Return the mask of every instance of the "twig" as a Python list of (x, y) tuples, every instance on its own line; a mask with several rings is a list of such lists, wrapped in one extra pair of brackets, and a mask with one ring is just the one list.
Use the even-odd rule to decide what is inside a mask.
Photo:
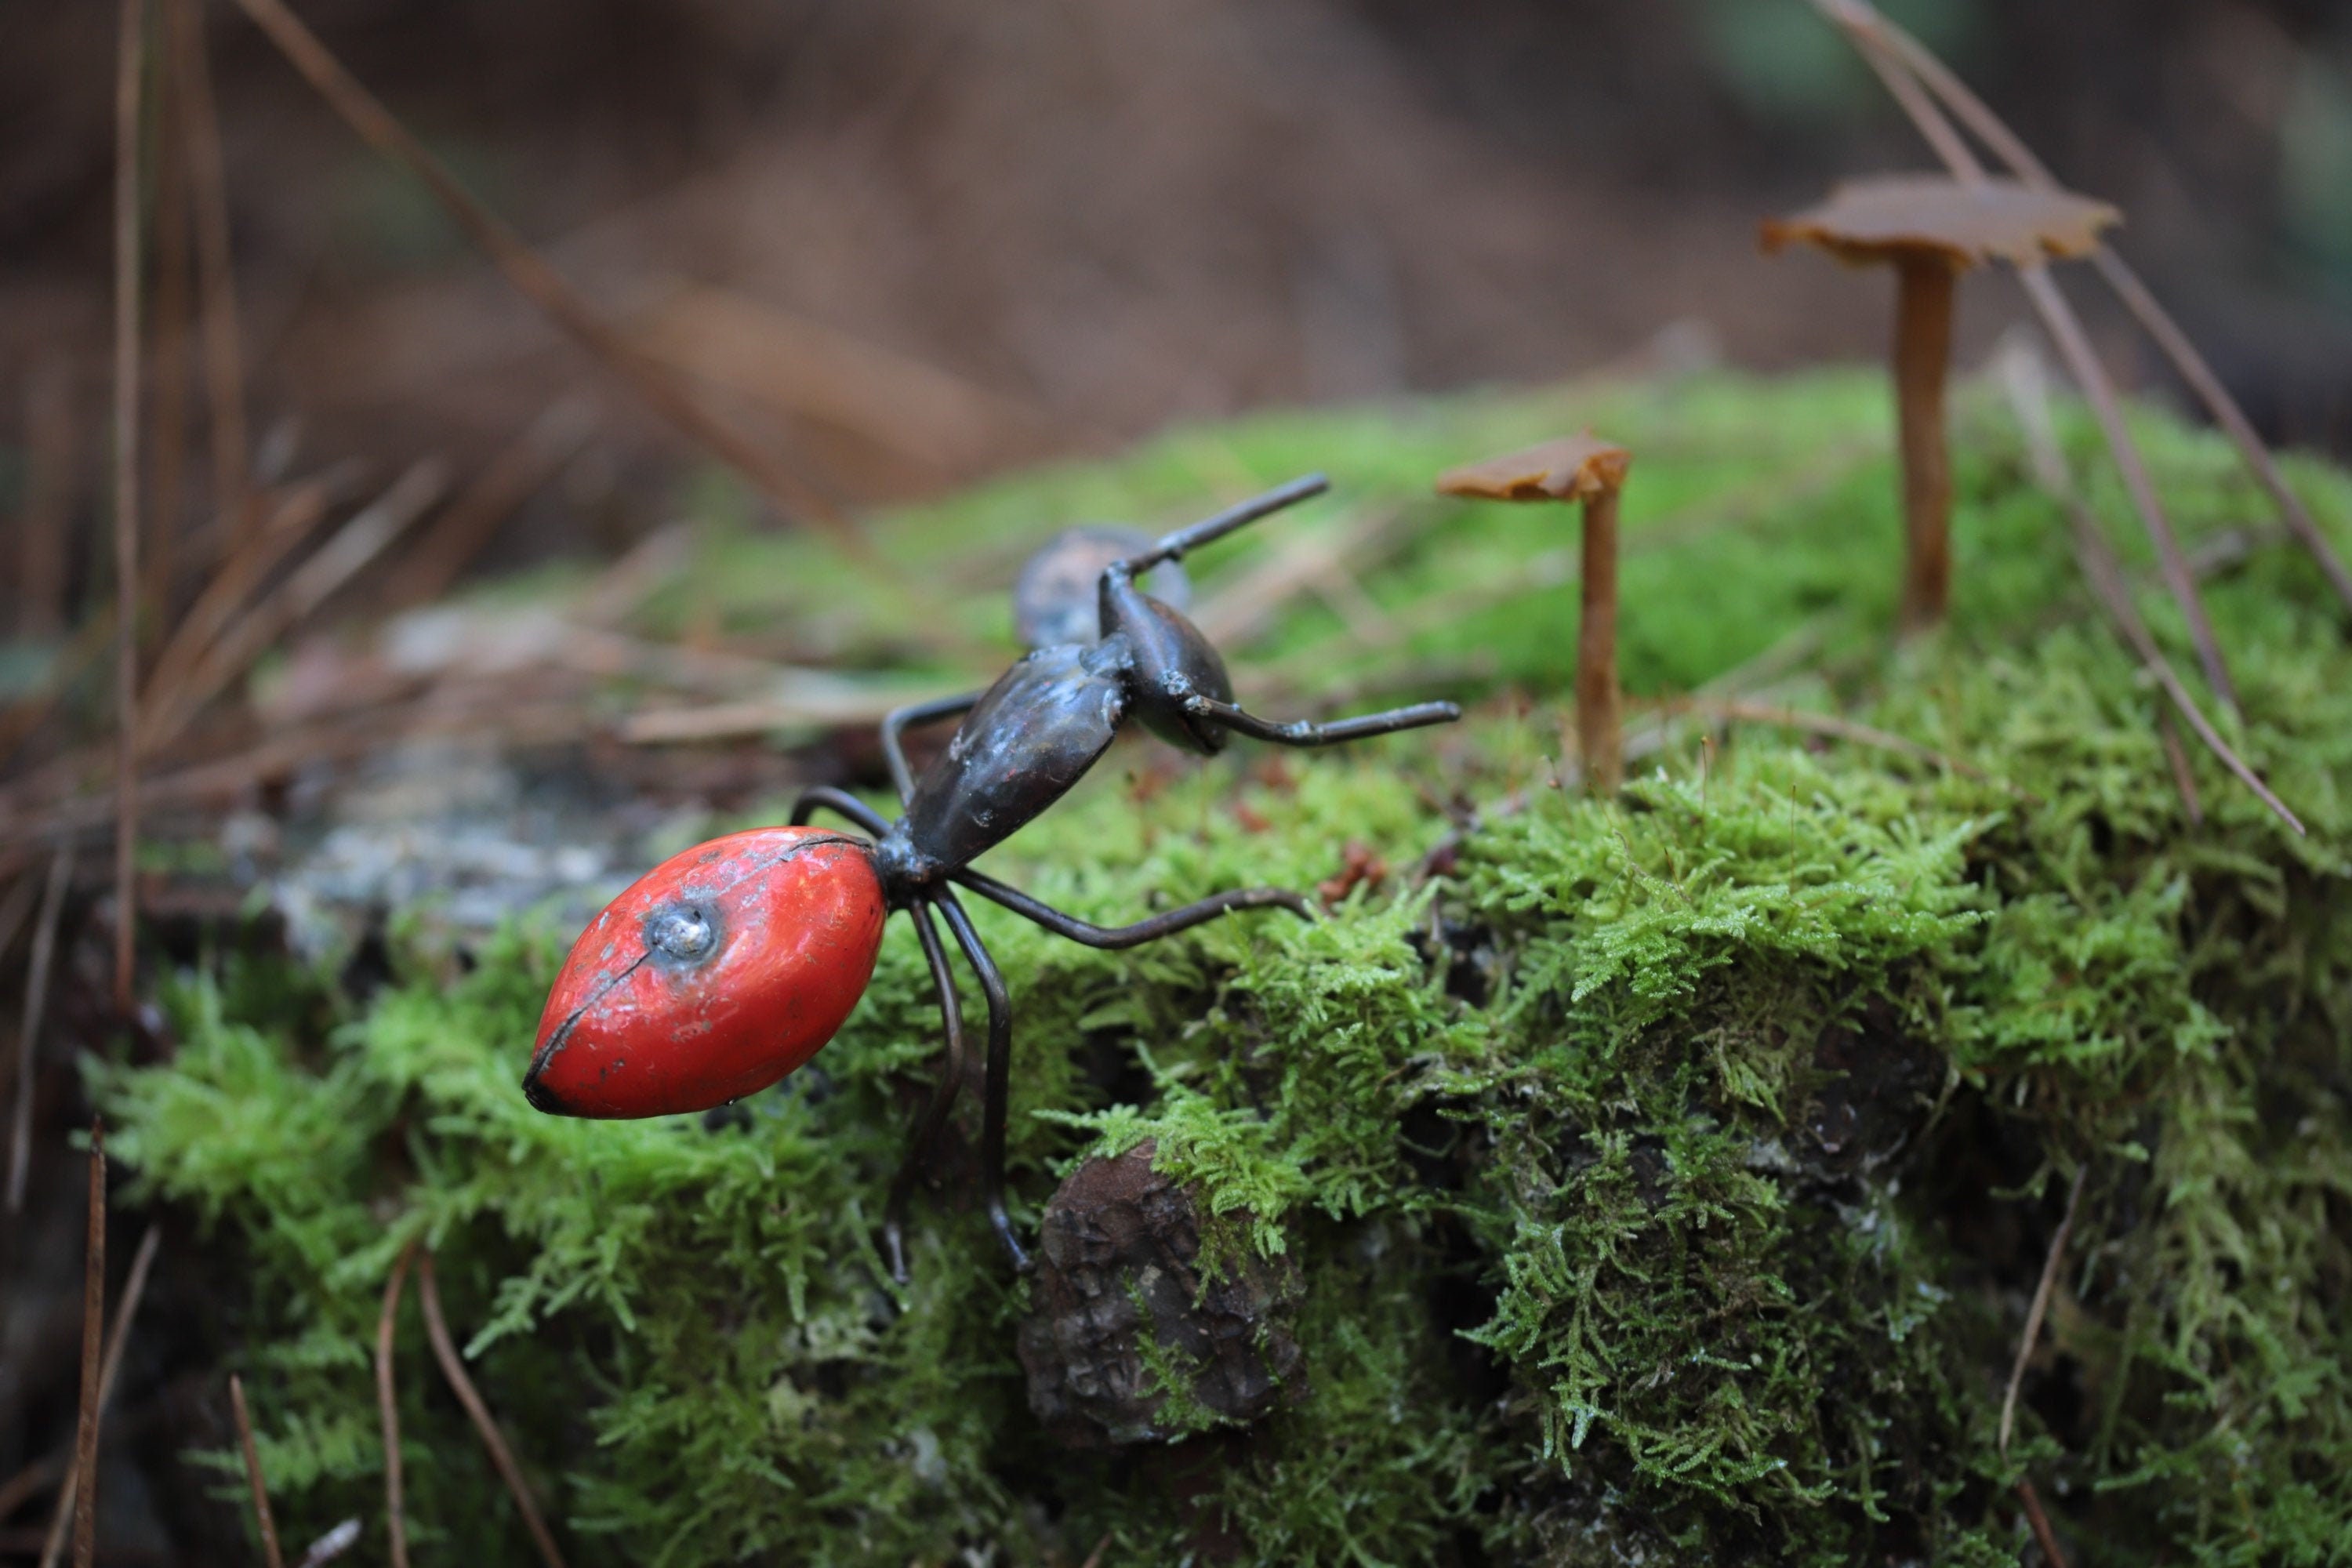
[(652, 410), (746, 477), (788, 515), (803, 515), (815, 520), (845, 545), (864, 553), (867, 548), (830, 500), (701, 407), (667, 368), (656, 362), (611, 324), (504, 222), (464, 188), (450, 172), (347, 70), (319, 38), (278, 0), (236, 0), (242, 9), (362, 138), (419, 177), (462, 230), (485, 251), (511, 285), (635, 392)]
[[(2244, 461), (2273, 500), (2286, 526), (2304, 544), (2346, 604), (2352, 605), (2352, 574), (2283, 476), (2270, 450), (2204, 357), (2126, 261), (2111, 247), (2102, 245), (2091, 259), (2102, 279), (2159, 347), (2234, 444)], [(1863, 0), (1825, 0), (1832, 16), (1850, 31), (1864, 30), (1877, 39), (2015, 174), (2029, 184), (2053, 189), (2057, 183), (2047, 167), (1969, 87), (1909, 32), (1884, 17)]]
[(117, 900), (113, 985), (117, 1009), (128, 1014), (131, 1004), (135, 903), (137, 716), (138, 484), (141, 426), (142, 265), (140, 140), (142, 114), (145, 0), (121, 0), (118, 48), (114, 232), (115, 294), (113, 539), (117, 580), (117, 718), (119, 731), (115, 883)]
[(2042, 1329), (2074, 1222), (2088, 1172), (2086, 1163), (2074, 1178), (2060, 1225), (2052, 1239), (2037, 1288), (2032, 1301), (2003, 1400), (1996, 1448), (2005, 1461), (2022, 1380)]
[(384, 1451), (384, 1471), (390, 1555), (393, 1568), (409, 1568), (404, 1511), (404, 1493), (394, 1354), (396, 1313), (404, 1279), (418, 1247), (413, 1240), (400, 1253), (386, 1286), (377, 1331), (375, 1366), (378, 1402)]
[(232, 536), (242, 542), (259, 528), (259, 514), (249, 495), (248, 451), (239, 325), (223, 159), (201, 14), (194, 0), (164, 0), (175, 82), (180, 89), (187, 161), (193, 184), (198, 264), (203, 295), (201, 321), (209, 409), (215, 511), (238, 521)]
[(231, 1402), (267, 1568), (283, 1568), (283, 1561), (258, 1457), (241, 1378), (232, 1372), (229, 1380)]
[[(110, 1405), (131, 1327), (135, 1320), (161, 1241), (161, 1227), (151, 1224), (137, 1249), (112, 1325), (108, 1332), (100, 1374), (97, 1406), (101, 1415)], [(63, 1548), (68, 1520), (73, 1510), (83, 1467), (79, 1455), (66, 1468), (42, 1561), (53, 1563)]]
[(2137, 609), (2123, 569), (2074, 488), (2055, 437), (2038, 358), (2028, 352), (2010, 354), (2004, 363), (2004, 382), (2039, 482), (2068, 513), (2078, 562), (2095, 596), (2149, 675), (2158, 682), (2182, 718), (2225, 766), (2299, 836), (2306, 829), (2205, 717)]
[(1115, 1532), (1106, 1531), (1084, 1562), (1080, 1568), (1099, 1568)]
[[(2124, 419), (2120, 400), (2077, 317), (2042, 263), (2032, 263), (2016, 268), (2021, 283), (2095, 414), (2137, 513), (2155, 547), (2165, 580), (2180, 607), (2209, 684), (2226, 707), (2234, 712), (2240, 705), (2207, 612), (2145, 460)], [(1875, 27), (1857, 20), (1855, 0), (1813, 0), (1817, 6), (1841, 26), (1955, 177), (1966, 184), (1984, 180), (1984, 167)]]
[(419, 1255), (418, 1276), (420, 1298), (430, 1343), (446, 1379), (467, 1413), (513, 1499), (547, 1568), (565, 1568), (562, 1554), (495, 1420), (465, 1370), (462, 1360), (447, 1331), (437, 1291), (435, 1254), (427, 1248)]
[(53, 967), (57, 932), (64, 900), (72, 878), (74, 848), (70, 842), (61, 846), (53, 856), (31, 951), (23, 1024), (19, 1037), (15, 1107), (13, 1112), (7, 1188), (7, 1209), (12, 1215), (23, 1211), (28, 1169), (35, 1058)]
[[(93, 1118), (89, 1152), (83, 1331), (75, 1470), (79, 1485), (73, 1489), (74, 1554), (76, 1568), (91, 1568), (95, 1554), (97, 1470), (104, 1344), (106, 1184), (102, 1120)], [(135, 23), (137, 0), (126, 0), (125, 16)]]
[(2024, 1506), (2031, 1527), (2045, 1557), (2045, 1568), (2068, 1568), (2068, 1561), (2059, 1544), (2036, 1492), (2030, 1480), (2021, 1479), (2017, 1484), (2017, 1490)]

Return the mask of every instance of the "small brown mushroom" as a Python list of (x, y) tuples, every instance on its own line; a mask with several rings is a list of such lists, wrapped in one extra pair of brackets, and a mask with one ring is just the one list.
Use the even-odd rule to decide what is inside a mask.
[(1498, 500), (1575, 500), (1582, 502), (1580, 617), (1576, 677), (1576, 709), (1579, 748), (1588, 787), (1597, 794), (1614, 794), (1622, 783), (1621, 697), (1616, 656), (1619, 495), (1633, 460), (1630, 451), (1585, 433), (1453, 469), (1440, 476), (1436, 487), (1442, 493)]
[(1957, 275), (1973, 266), (2002, 260), (2020, 268), (2091, 255), (2098, 247), (2100, 230), (2121, 221), (2116, 208), (2083, 196), (1999, 178), (1965, 182), (1937, 175), (1902, 175), (1842, 184), (1826, 203), (1790, 218), (1764, 222), (1761, 242), (1769, 254), (1798, 242), (1812, 244), (1853, 266), (1890, 261), (1898, 272), (1898, 301), (1894, 355), (1899, 416), (1906, 552), (1900, 623), (1908, 633), (1939, 623), (1948, 612), (1951, 487), (1944, 404)]

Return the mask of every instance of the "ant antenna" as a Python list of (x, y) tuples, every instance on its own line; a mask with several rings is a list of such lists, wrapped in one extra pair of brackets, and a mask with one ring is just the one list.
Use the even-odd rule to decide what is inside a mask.
[(1161, 538), (1150, 551), (1121, 563), (1130, 575), (1138, 575), (1165, 562), (1181, 560), (1188, 551), (1213, 542), (1250, 523), (1324, 492), (1329, 487), (1327, 477), (1316, 472), (1238, 504), (1187, 528)]

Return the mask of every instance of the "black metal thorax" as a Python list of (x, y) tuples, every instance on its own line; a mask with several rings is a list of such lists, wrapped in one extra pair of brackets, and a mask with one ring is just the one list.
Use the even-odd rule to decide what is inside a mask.
[[(943, 919), (981, 983), (990, 1013), (982, 1154), (985, 1198), (993, 1226), (1018, 1267), (1026, 1265), (1002, 1198), (1011, 1005), (1003, 983), (954, 892), (961, 886), (1070, 939), (1102, 949), (1133, 946), (1240, 909), (1280, 907), (1308, 915), (1305, 900), (1281, 889), (1248, 889), (1213, 896), (1124, 927), (1104, 928), (1083, 921), (970, 868), (973, 861), (1036, 817), (1084, 777), (1130, 719), (1180, 750), (1213, 756), (1237, 733), (1292, 746), (1318, 746), (1458, 719), (1455, 703), (1428, 702), (1330, 723), (1270, 721), (1237, 707), (1222, 657), (1183, 614), (1138, 585), (1150, 569), (1327, 488), (1319, 474), (1269, 491), (1108, 565), (1099, 575), (1097, 639), (1036, 647), (984, 691), (899, 709), (883, 721), (882, 746), (905, 809), (893, 823), (839, 789), (811, 789), (796, 805), (792, 820), (803, 824), (820, 807), (847, 817), (877, 836), (872, 858), (889, 905), (912, 914), (940, 994), (948, 1058), (886, 1208), (885, 1238), (894, 1273), (904, 1279), (903, 1219), (911, 1186), (946, 1126), (962, 1074), (962, 1026), (954, 986), (931, 914)], [(918, 780), (908, 768), (902, 739), (908, 727), (963, 715), (952, 740)]]

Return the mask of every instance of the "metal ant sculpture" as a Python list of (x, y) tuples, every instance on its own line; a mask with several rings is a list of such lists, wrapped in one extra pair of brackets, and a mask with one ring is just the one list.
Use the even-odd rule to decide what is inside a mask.
[[(981, 984), (989, 1015), (981, 1153), (985, 1209), (1016, 1268), (1029, 1267), (1004, 1205), (1003, 1176), (1011, 1020), (1007, 986), (956, 895), (957, 885), (1086, 946), (1119, 950), (1182, 931), (1234, 910), (1278, 907), (1310, 914), (1300, 895), (1269, 888), (1224, 892), (1120, 928), (1094, 926), (971, 868), (971, 862), (1034, 819), (1083, 777), (1129, 719), (1180, 749), (1213, 756), (1236, 733), (1288, 746), (1315, 747), (1456, 720), (1458, 705), (1433, 701), (1324, 724), (1272, 721), (1236, 707), (1222, 658), (1183, 615), (1135, 585), (1143, 573), (1325, 489), (1320, 475), (1298, 479), (1167, 537), (1100, 572), (1097, 639), (1037, 647), (984, 691), (901, 708), (884, 719), (880, 740), (905, 812), (893, 823), (838, 788), (813, 787), (795, 804), (791, 826), (737, 833), (688, 850), (651, 871), (607, 907), (576, 942), (550, 994), (523, 1089), (531, 1105), (549, 1113), (617, 1120), (708, 1110), (771, 1085), (808, 1061), (845, 1020), (870, 979), (887, 912), (910, 913), (938, 992), (946, 1043), (941, 1072), (885, 1205), (884, 1242), (894, 1277), (907, 1279), (903, 1227), (910, 1193), (945, 1129), (963, 1077), (964, 1025), (934, 912), (944, 921)], [(964, 720), (943, 752), (917, 780), (903, 753), (905, 730), (961, 714)], [(872, 833), (872, 841), (805, 826), (823, 808)]]

